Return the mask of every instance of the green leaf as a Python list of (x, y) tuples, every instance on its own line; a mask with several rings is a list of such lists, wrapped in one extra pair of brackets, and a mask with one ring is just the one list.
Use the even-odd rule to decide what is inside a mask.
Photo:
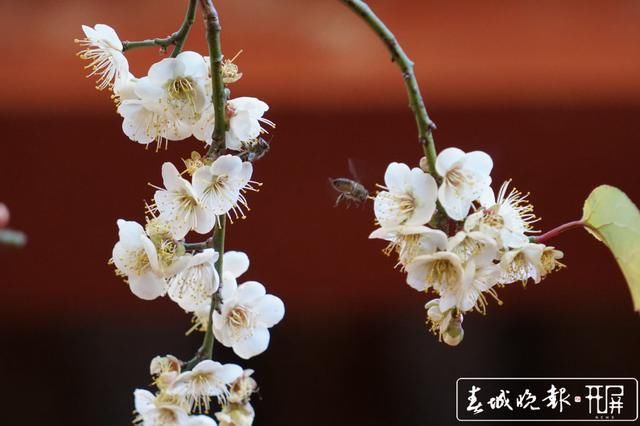
[(628, 284), (636, 311), (640, 311), (640, 212), (637, 207), (624, 192), (614, 186), (602, 185), (593, 190), (585, 202), (583, 210), (583, 221), (587, 230), (610, 249), (618, 263)]

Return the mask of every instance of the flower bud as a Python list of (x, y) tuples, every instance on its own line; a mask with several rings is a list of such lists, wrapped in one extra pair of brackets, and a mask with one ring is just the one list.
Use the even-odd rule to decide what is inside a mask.
[(10, 214), (8, 207), (4, 203), (0, 203), (0, 228), (4, 228), (9, 224)]
[(464, 331), (462, 325), (463, 317), (461, 313), (457, 315), (453, 316), (447, 328), (444, 332), (442, 336), (445, 343), (451, 346), (457, 346), (463, 339), (464, 335)]

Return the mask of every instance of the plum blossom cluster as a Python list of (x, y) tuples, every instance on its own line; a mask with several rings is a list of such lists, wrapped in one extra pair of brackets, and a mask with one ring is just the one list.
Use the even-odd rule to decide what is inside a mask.
[(530, 280), (538, 283), (551, 272), (565, 266), (559, 261), (564, 254), (553, 247), (537, 243), (531, 235), (537, 233), (533, 226), (538, 220), (528, 199), (528, 195), (510, 187), (510, 181), (504, 182), (496, 194), (491, 186), (493, 162), (490, 156), (480, 151), (466, 153), (458, 148), (447, 148), (437, 155), (434, 172), (396, 162), (389, 164), (384, 177), (385, 185), (380, 187), (374, 201), (374, 211), (378, 227), (369, 237), (389, 241), (384, 254), (396, 253), (398, 258), (397, 266), (406, 274), (406, 283), (419, 292), (434, 293), (436, 297), (426, 304), (427, 323), (440, 340), (454, 346), (462, 341), (464, 334), (462, 326), (463, 315), (475, 310), (485, 314), (490, 297), (500, 303), (497, 288), (516, 282), (526, 283)]
[[(223, 364), (210, 360), (201, 361), (191, 371), (182, 371), (182, 362), (172, 355), (158, 356), (151, 361), (150, 372), (157, 390), (155, 394), (147, 390), (137, 389), (134, 393), (136, 417), (133, 424), (152, 425), (219, 426), (250, 426), (253, 422), (255, 413), (250, 401), (251, 395), (257, 391), (257, 382), (251, 377), (253, 370), (244, 370), (236, 364)], [(214, 415), (218, 422), (211, 417), (198, 413), (210, 411), (212, 399), (220, 408)]]
[[(269, 146), (261, 136), (266, 132), (264, 126), (275, 127), (274, 123), (263, 117), (268, 108), (266, 103), (251, 97), (228, 99), (230, 91), (225, 85), (238, 81), (242, 76), (233, 60), (224, 60), (218, 75), (212, 75), (211, 60), (195, 52), (180, 52), (177, 44), (173, 55), (152, 65), (145, 76), (137, 77), (132, 74), (125, 56), (125, 45), (110, 26), (99, 24), (94, 27), (82, 26), (86, 38), (77, 41), (83, 48), (79, 55), (88, 61), (89, 75), (97, 78), (97, 90), (111, 89), (125, 136), (145, 146), (155, 141), (158, 146), (193, 136), (209, 148), (204, 156), (196, 151), (179, 168), (171, 162), (164, 162), (161, 171), (162, 184), (157, 185), (151, 202), (147, 203), (144, 223), (118, 219), (119, 239), (113, 248), (111, 262), (134, 295), (146, 301), (166, 296), (193, 317), (190, 331), (204, 333), (203, 345), (192, 360), (184, 362), (171, 355), (153, 358), (150, 369), (156, 389), (155, 393), (141, 389), (135, 391), (135, 423), (145, 426), (175, 425), (180, 426), (250, 426), (255, 418), (249, 397), (258, 389), (251, 371), (234, 364), (222, 364), (213, 360), (211, 354), (214, 339), (234, 351), (237, 356), (246, 360), (262, 353), (268, 348), (270, 337), (269, 329), (282, 320), (285, 310), (283, 302), (257, 281), (237, 282), (249, 268), (249, 258), (243, 251), (224, 251), (224, 235), (227, 224), (244, 217), (249, 210), (247, 191), (257, 191), (261, 184), (252, 180), (254, 161), (264, 155)], [(214, 132), (224, 128), (223, 145), (214, 147)], [(222, 78), (224, 94), (214, 93), (214, 77)], [(195, 242), (186, 241), (187, 236), (208, 235)], [(223, 116), (224, 122), (216, 122), (216, 117)]]
[[(82, 27), (86, 37), (77, 41), (84, 49), (78, 53), (80, 57), (89, 61), (87, 67), (90, 71), (89, 76), (97, 77), (97, 90), (110, 89), (119, 114), (123, 119), (122, 130), (133, 141), (146, 145), (156, 142), (158, 147), (171, 141), (183, 140), (192, 136), (210, 145), (215, 124), (215, 113), (212, 101), (211, 67), (209, 58), (192, 51), (181, 52), (174, 57), (163, 59), (152, 65), (145, 76), (138, 77), (131, 73), (128, 62), (123, 52), (123, 43), (112, 28), (103, 24)], [(252, 97), (239, 97), (227, 100), (225, 114), (227, 130), (225, 137), (226, 148), (235, 151), (250, 152), (261, 144), (261, 135), (268, 131), (262, 126), (275, 127), (274, 123), (262, 116), (269, 108), (265, 102)], [(226, 84), (237, 82), (242, 76), (237, 67), (231, 60), (224, 60), (222, 80)]]

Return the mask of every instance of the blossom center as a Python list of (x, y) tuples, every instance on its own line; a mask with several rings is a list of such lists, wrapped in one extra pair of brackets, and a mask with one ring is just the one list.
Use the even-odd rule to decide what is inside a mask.
[(426, 282), (435, 285), (443, 285), (450, 288), (454, 287), (460, 280), (459, 271), (449, 259), (438, 259), (433, 261), (427, 273)]
[(168, 85), (168, 93), (170, 99), (191, 104), (193, 106), (195, 106), (195, 88), (192, 79), (188, 77), (178, 77), (175, 79), (170, 81)]
[(446, 173), (445, 179), (448, 183), (454, 187), (459, 188), (465, 185), (471, 183), (469, 178), (460, 167), (454, 167)]
[(141, 275), (150, 268), (150, 263), (146, 251), (142, 248), (139, 249), (135, 250), (132, 254), (130, 258), (130, 264), (127, 266), (137, 275)]
[(388, 256), (394, 251), (398, 254), (399, 264), (406, 265), (412, 261), (414, 257), (418, 255), (420, 246), (421, 234), (411, 234), (409, 235), (397, 235), (388, 245), (383, 251), (384, 254)]
[(178, 195), (178, 204), (181, 211), (190, 212), (194, 210), (198, 206), (198, 202), (194, 197), (187, 193), (182, 193)]
[(452, 252), (456, 254), (462, 259), (467, 260), (477, 255), (484, 248), (484, 244), (473, 238), (465, 237), (458, 245), (451, 250)]
[(502, 216), (498, 213), (496, 208), (490, 208), (484, 210), (484, 214), (482, 218), (482, 222), (489, 227), (497, 229), (501, 229), (504, 225), (504, 220)]
[(249, 309), (242, 305), (237, 305), (229, 312), (227, 316), (226, 321), (228, 325), (234, 334), (239, 334), (242, 329), (250, 328), (253, 322), (253, 317), (252, 313)]
[(172, 240), (162, 240), (157, 248), (157, 252), (159, 260), (161, 265), (165, 267), (169, 267), (173, 263), (177, 253), (178, 245)]

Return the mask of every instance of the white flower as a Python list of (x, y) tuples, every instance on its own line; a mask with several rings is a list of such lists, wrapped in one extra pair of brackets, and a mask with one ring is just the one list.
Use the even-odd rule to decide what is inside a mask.
[(136, 423), (141, 421), (142, 426), (182, 426), (186, 424), (188, 420), (188, 414), (181, 406), (160, 400), (150, 392), (142, 389), (138, 389), (134, 391), (135, 409), (139, 416)]
[(500, 265), (502, 272), (500, 279), (500, 283), (505, 284), (520, 281), (525, 284), (530, 277), (537, 284), (549, 273), (556, 269), (563, 267), (564, 265), (558, 261), (564, 254), (560, 251), (556, 250), (552, 247), (548, 247), (543, 244), (526, 243), (524, 246), (505, 252), (501, 258)]
[(243, 207), (248, 208), (246, 200), (242, 192), (247, 189), (254, 190), (251, 184), (252, 164), (248, 162), (243, 162), (239, 157), (231, 155), (224, 155), (219, 157), (209, 166), (201, 166), (194, 174), (192, 180), (194, 190), (203, 207), (216, 216), (228, 214), (233, 211), (236, 217), (244, 217)]
[(557, 250), (551, 246), (545, 246), (542, 255), (541, 259), (542, 271), (542, 279), (548, 274), (558, 269), (564, 268), (566, 266), (558, 260), (564, 257), (563, 251)]
[(232, 403), (230, 404), (224, 405), (222, 411), (215, 413), (216, 417), (220, 423), (218, 424), (221, 426), (252, 426), (255, 416), (255, 412), (250, 403), (242, 404)]
[(76, 40), (84, 49), (77, 54), (82, 58), (91, 61), (85, 68), (91, 68), (92, 70), (88, 76), (97, 76), (97, 89), (102, 90), (108, 87), (112, 84), (118, 84), (120, 80), (128, 77), (129, 66), (126, 58), (122, 52), (123, 46), (119, 38), (114, 29), (107, 25), (103, 24), (98, 24), (93, 28), (83, 25), (82, 28), (86, 38), (81, 40)]
[(228, 385), (233, 382), (244, 373), (242, 368), (235, 364), (223, 364), (210, 360), (204, 360), (199, 363), (190, 371), (184, 372), (179, 375), (167, 391), (171, 394), (178, 395), (186, 399), (188, 404), (199, 411), (209, 411), (211, 397), (216, 397), (221, 401), (225, 401), (229, 393)]
[(424, 254), (432, 254), (437, 250), (441, 250), (445, 248), (447, 243), (447, 237), (445, 233), (439, 230), (435, 230), (424, 226), (409, 226), (402, 225), (394, 227), (380, 228), (373, 231), (369, 236), (370, 239), (376, 238), (385, 240), (391, 242), (383, 251), (387, 256), (394, 250), (398, 253), (399, 263), (405, 266), (410, 263), (417, 255)]
[(162, 109), (170, 110), (175, 118), (193, 124), (198, 120), (208, 101), (205, 89), (205, 83), (208, 77), (207, 67), (203, 57), (195, 52), (186, 51), (181, 53), (174, 58), (165, 58), (151, 66), (146, 77), (139, 79), (136, 86), (136, 92), (141, 99), (157, 104)]
[(525, 233), (532, 232), (532, 224), (538, 220), (533, 213), (533, 208), (527, 199), (528, 194), (524, 195), (514, 188), (507, 196), (507, 189), (510, 181), (506, 181), (501, 187), (497, 199), (490, 187), (486, 187), (479, 201), (483, 208), (467, 217), (464, 227), (466, 231), (479, 230), (495, 237), (502, 246), (515, 248), (523, 246), (529, 242), (529, 238)]
[(376, 195), (374, 203), (374, 212), (378, 223), (383, 227), (392, 227), (400, 225), (424, 225), (429, 221), (435, 211), (437, 192), (437, 186), (433, 177), (425, 173), (419, 168), (410, 169), (406, 164), (393, 162), (387, 168), (384, 179), (386, 187)]
[(154, 383), (160, 391), (166, 390), (175, 380), (181, 371), (181, 362), (175, 357), (171, 355), (165, 356), (157, 356), (153, 358), (150, 364), (150, 373), (154, 378)]
[(186, 123), (177, 119), (171, 114), (169, 110), (164, 109), (155, 102), (138, 98), (129, 98), (121, 101), (117, 111), (123, 118), (122, 128), (124, 133), (132, 140), (145, 145), (155, 141), (159, 148), (164, 140), (181, 140), (187, 138), (191, 132), (190, 126)]
[(413, 288), (419, 291), (425, 291), (432, 288), (441, 294), (446, 288), (455, 288), (461, 285), (464, 275), (464, 271), (461, 259), (455, 253), (443, 251), (432, 254), (416, 256), (411, 263), (406, 266), (407, 276), (407, 283)]
[(440, 300), (439, 307), (442, 312), (455, 308), (463, 312), (466, 312), (475, 308), (484, 313), (485, 312), (486, 300), (482, 292), (489, 292), (492, 296), (496, 297), (495, 290), (491, 289), (498, 281), (500, 274), (500, 268), (491, 263), (483, 265), (476, 264), (473, 260), (469, 260), (465, 266), (463, 279), (454, 285), (442, 288), (440, 292)]
[(206, 249), (200, 253), (195, 254), (190, 260), (190, 262), (186, 269), (169, 279), (167, 289), (168, 296), (182, 308), (187, 312), (192, 312), (198, 309), (198, 307), (210, 301), (212, 295), (218, 288), (220, 279), (214, 265), (220, 255), (213, 249)]
[(478, 151), (467, 153), (457, 148), (448, 148), (440, 152), (436, 160), (436, 171), (444, 179), (438, 191), (438, 198), (450, 218), (460, 221), (464, 219), (470, 209), (472, 202), (480, 196), (485, 188), (489, 186), (491, 182), (490, 174), (493, 166), (492, 158), (484, 152)]
[(167, 222), (175, 239), (182, 239), (190, 230), (194, 230), (202, 235), (212, 230), (215, 222), (215, 215), (204, 208), (200, 202), (190, 183), (181, 177), (180, 174), (173, 164), (167, 162), (162, 165), (162, 173), (164, 185), (166, 189), (160, 189), (156, 191), (154, 197), (157, 209), (160, 213), (160, 217)]
[[(237, 251), (226, 251), (223, 256), (223, 277), (222, 279), (223, 285), (228, 282), (231, 282), (230, 286), (237, 286), (236, 279), (249, 269), (249, 258), (245, 253)], [(207, 331), (209, 316), (211, 309), (211, 300), (207, 299), (193, 309), (194, 317), (193, 321), (195, 323), (191, 330)]]
[(458, 255), (463, 262), (473, 259), (476, 263), (485, 264), (495, 259), (498, 253), (498, 247), (496, 241), (488, 235), (481, 232), (470, 232), (460, 231), (454, 236), (449, 238), (446, 249)]
[(254, 281), (249, 281), (237, 287), (235, 280), (228, 282), (224, 279), (221, 294), (223, 302), (220, 308), (221, 312), (213, 312), (213, 331), (216, 338), (226, 347), (232, 347), (235, 353), (243, 359), (248, 359), (265, 351), (268, 346), (270, 338), (268, 329), (278, 323), (284, 316), (284, 304), (278, 297), (267, 294), (263, 285)]
[(230, 393), (227, 402), (232, 403), (243, 404), (249, 401), (250, 397), (257, 389), (257, 383), (251, 376), (255, 371), (251, 369), (245, 369), (239, 378), (230, 385)]
[(227, 148), (233, 150), (241, 150), (243, 142), (249, 142), (267, 131), (262, 128), (260, 123), (264, 123), (275, 128), (275, 124), (269, 120), (263, 118), (264, 113), (269, 109), (268, 105), (264, 102), (256, 98), (250, 97), (241, 97), (232, 99), (227, 102), (227, 113), (229, 117), (229, 129), (225, 136)]
[(136, 222), (119, 219), (117, 223), (119, 228), (119, 241), (115, 244), (112, 254), (113, 261), (118, 270), (127, 276), (130, 289), (138, 297), (145, 300), (152, 300), (164, 294), (165, 290), (165, 281), (161, 274), (156, 247), (146, 234), (144, 228)]

